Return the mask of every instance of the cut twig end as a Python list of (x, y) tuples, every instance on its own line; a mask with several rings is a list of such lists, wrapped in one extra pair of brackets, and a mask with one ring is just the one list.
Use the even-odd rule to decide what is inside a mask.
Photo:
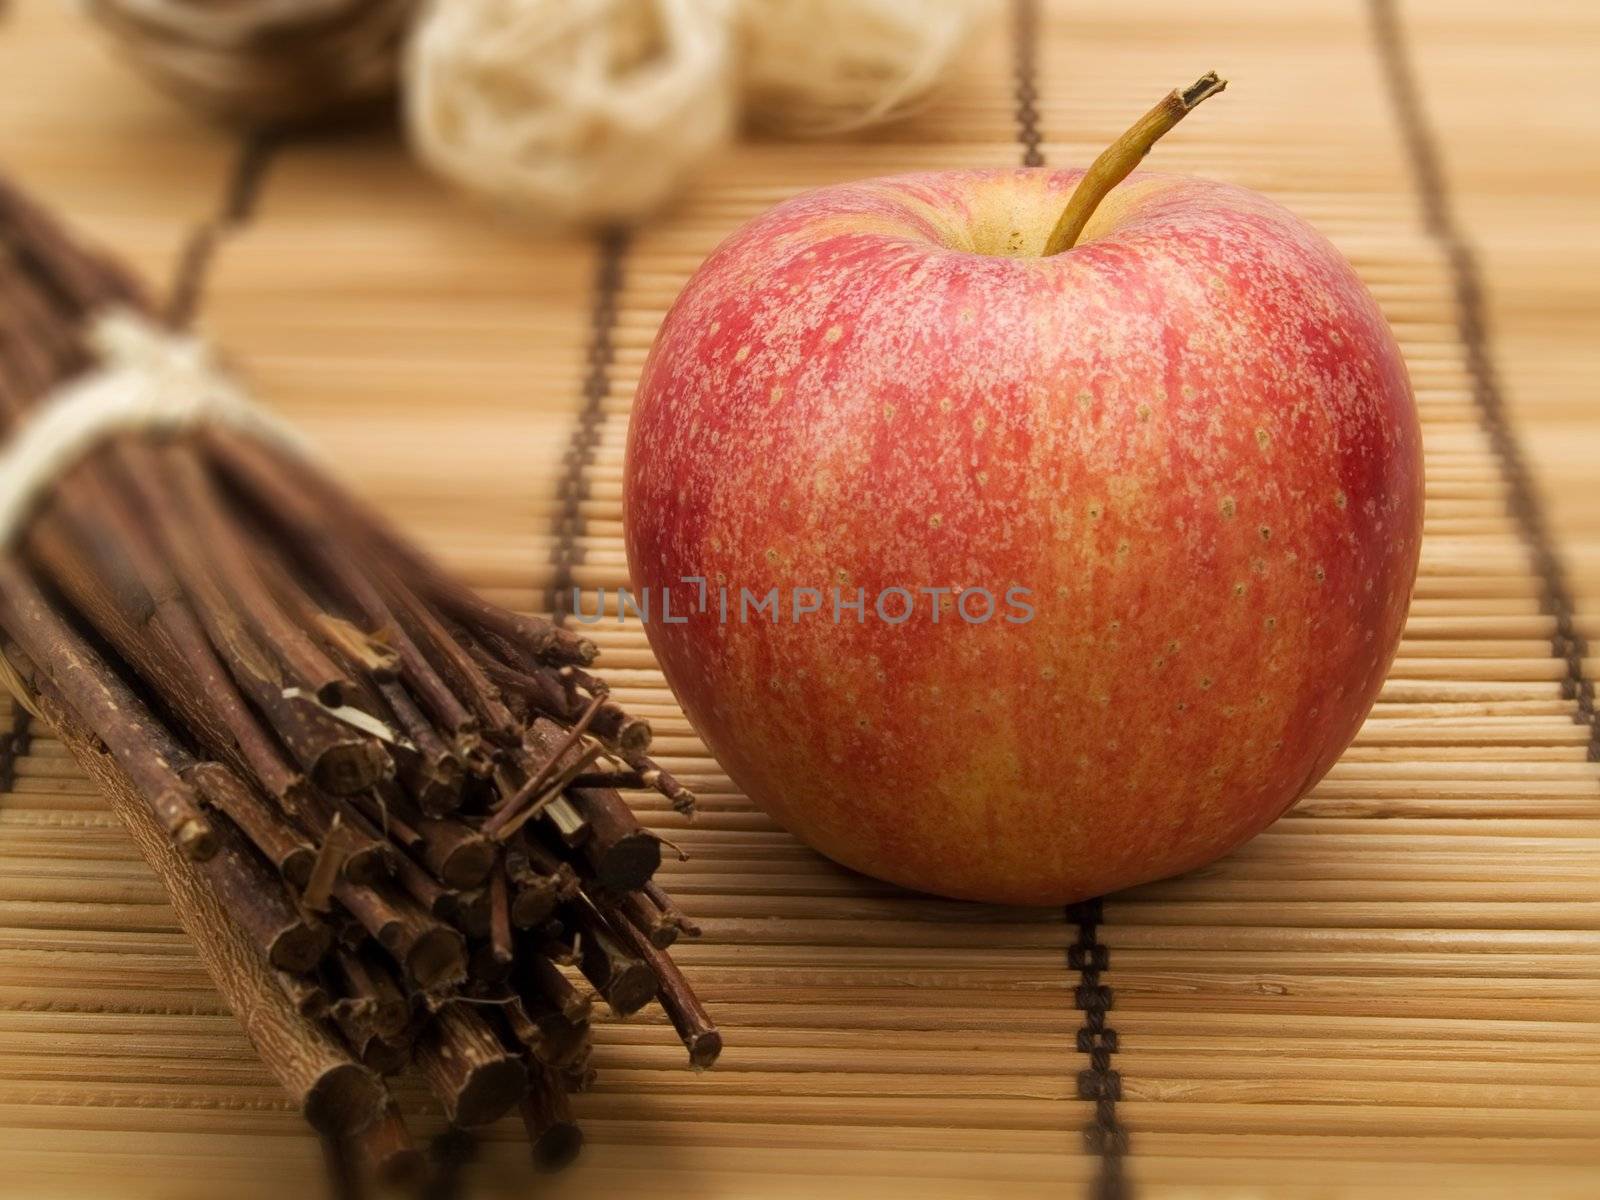
[(570, 1122), (561, 1122), (549, 1127), (530, 1141), (535, 1168), (544, 1173), (553, 1173), (564, 1169), (578, 1158), (584, 1143), (584, 1136), (580, 1127)]
[(204, 862), (214, 857), (218, 850), (218, 840), (212, 827), (203, 818), (191, 818), (184, 821), (175, 832), (174, 841), (181, 854), (191, 862)]
[(307, 1093), (304, 1103), (304, 1117), (317, 1131), (329, 1134), (348, 1135), (359, 1133), (380, 1120), (389, 1103), (388, 1095), (378, 1076), (368, 1069), (353, 1062), (347, 1062), (324, 1072)]
[(723, 1039), (719, 1030), (712, 1029), (691, 1036), (687, 1041), (691, 1067), (697, 1071), (709, 1070), (717, 1062), (723, 1049)]

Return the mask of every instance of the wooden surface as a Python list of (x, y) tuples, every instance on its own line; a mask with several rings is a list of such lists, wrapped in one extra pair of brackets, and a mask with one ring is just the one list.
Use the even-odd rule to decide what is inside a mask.
[[(1107, 953), (1121, 1099), (1099, 1114), (1128, 1131), (1127, 1178), (1147, 1197), (1592, 1196), (1600, 1186), (1600, 772), (1568, 688), (1586, 686), (1552, 650), (1551, 584), (1530, 552), (1529, 526), (1508, 512), (1507, 461), (1485, 431), (1482, 388), (1463, 343), (1462, 265), (1427, 215), (1383, 56), (1401, 54), (1415, 73), (1460, 232), (1475, 250), (1490, 323), (1487, 346), (1588, 637), (1600, 639), (1600, 413), (1593, 401), (1600, 292), (1600, 122), (1590, 96), (1600, 41), (1600, 8), (1580, 0), (1415, 0), (1399, 5), (1404, 48), (1378, 37), (1369, 0), (1056, 0), (1041, 5), (1038, 108), (1049, 162), (1082, 163), (1163, 89), (1216, 66), (1233, 85), (1159, 150), (1161, 164), (1267, 190), (1329, 233), (1372, 286), (1406, 348), (1423, 416), (1429, 469), (1427, 544), (1408, 636), (1377, 709), (1343, 762), (1286, 820), (1207, 871), (1107, 898), (1096, 936)], [(690, 1075), (662, 1018), (600, 1030), (600, 1085), (578, 1105), (592, 1142), (581, 1167), (548, 1187), (557, 1196), (1031, 1197), (1085, 1194), (1105, 1166), (1084, 1144), (1096, 1104), (1079, 1097), (1082, 972), (1066, 965), (1079, 913), (992, 911), (905, 896), (822, 863), (735, 795), (674, 707), (637, 628), (603, 629), (604, 666), (625, 704), (653, 720), (666, 762), (706, 799), (692, 829), (652, 804), (650, 819), (694, 856), (664, 880), (706, 924), (706, 939), (678, 954), (727, 1032), (728, 1051), (714, 1073)], [(593, 239), (538, 237), (479, 210), (419, 174), (387, 134), (293, 144), (277, 154), (255, 218), (224, 245), (201, 317), (259, 389), (325, 447), (345, 477), (479, 587), (519, 608), (543, 608), (556, 577), (560, 482), (582, 408), (598, 252)], [(39, 730), (0, 803), (0, 1195), (254, 1196), (315, 1185), (319, 1150), (251, 1057), (125, 835), (59, 744)], [(216, 205), (235, 145), (147, 90), (49, 0), (16, 0), (0, 29), (0, 165), (159, 280), (169, 277), (184, 234)], [(633, 382), (659, 317), (696, 262), (737, 223), (799, 188), (892, 170), (1018, 162), (1011, 29), (997, 20), (935, 105), (911, 122), (847, 142), (743, 144), (710, 167), (687, 198), (628, 245), (598, 439), (583, 469), (576, 583), (620, 585), (620, 456)], [(514, 1130), (496, 1131), (475, 1185), (487, 1193), (531, 1191)]]

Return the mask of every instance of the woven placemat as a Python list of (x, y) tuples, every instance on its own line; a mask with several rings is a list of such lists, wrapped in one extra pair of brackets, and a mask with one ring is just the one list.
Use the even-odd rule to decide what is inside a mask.
[[(1390, 681), (1354, 748), (1295, 812), (1244, 850), (1203, 872), (1057, 912), (983, 909), (911, 896), (833, 868), (796, 844), (734, 791), (679, 714), (636, 625), (601, 626), (602, 665), (624, 704), (653, 720), (664, 763), (705, 798), (693, 828), (646, 801), (650, 821), (692, 854), (667, 880), (707, 932), (679, 955), (726, 1030), (729, 1050), (714, 1073), (690, 1076), (667, 1029), (611, 1025), (598, 1032), (599, 1086), (579, 1103), (592, 1148), (552, 1195), (633, 1196), (1589, 1196), (1599, 1171), (1600, 787), (1585, 620), (1598, 562), (1594, 504), (1542, 500), (1518, 438), (1545, 382), (1593, 361), (1581, 321), (1543, 324), (1535, 354), (1519, 333), (1503, 380), (1488, 288), (1537, 306), (1536, 280), (1563, 279), (1557, 242), (1593, 219), (1523, 223), (1511, 252), (1478, 262), (1470, 213), (1505, 211), (1473, 146), (1474, 189), (1454, 191), (1434, 119), (1456, 136), (1472, 63), (1600, 38), (1596, 17), (1572, 13), (1560, 32), (1486, 2), (1397, 7), (1391, 0), (1015, 2), (966, 57), (954, 84), (912, 122), (842, 142), (744, 144), (715, 164), (676, 208), (631, 238), (541, 239), (478, 211), (421, 176), (387, 135), (248, 147), (196, 126), (86, 45), (73, 18), (34, 3), (0, 26), (0, 152), (7, 168), (156, 277), (173, 279), (263, 393), (326, 447), (356, 486), (496, 600), (556, 611), (573, 589), (621, 586), (621, 454), (633, 384), (659, 317), (701, 257), (743, 219), (806, 186), (902, 170), (1021, 162), (1082, 163), (1165, 88), (1215, 65), (1234, 87), (1159, 149), (1163, 169), (1198, 172), (1269, 191), (1329, 233), (1373, 288), (1405, 347), (1424, 421), (1429, 473), (1427, 536), (1415, 607)], [(319, 1154), (219, 1005), (144, 867), (58, 742), (0, 702), (0, 1195), (276, 1195), (320, 1177)], [(528, 1193), (515, 1130), (491, 1131), (484, 1189)], [(1600, 445), (1600, 414), (1564, 404), (1565, 448)], [(1589, 482), (1574, 450), (1548, 455), (1558, 481)], [(1586, 182), (1539, 159), (1541, 196)], [(1503, 117), (1504, 154), (1518, 153), (1518, 122)], [(1595, 124), (1587, 107), (1561, 110), (1562, 122)], [(1491, 82), (1499, 107), (1518, 105), (1516, 90)], [(1530, 156), (1546, 148), (1529, 110)]]

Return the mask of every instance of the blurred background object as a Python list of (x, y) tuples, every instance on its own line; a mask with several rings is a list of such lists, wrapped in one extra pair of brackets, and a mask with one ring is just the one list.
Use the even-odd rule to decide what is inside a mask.
[(539, 224), (585, 226), (636, 222), (661, 209), (744, 123), (773, 134), (816, 138), (901, 119), (936, 87), (995, 0), (433, 0), (86, 0), (86, 6), (125, 57), (184, 103), (225, 122), (261, 129), (303, 128), (365, 112), (375, 116), (399, 84), (408, 140), (422, 162), (443, 177)]
[(596, 224), (640, 219), (678, 192), (700, 165), (727, 142), (735, 126), (736, 94), (730, 0), (438, 0), (424, 11), (406, 49), (405, 112), (410, 142), (423, 162), (454, 182), (545, 223)]
[(815, 137), (838, 134), (902, 117), (938, 84), (982, 17), (994, 15), (998, 7), (987, 0), (740, 0), (740, 30), (744, 48), (743, 83), (747, 117), (753, 126), (784, 135)]
[(121, 52), (148, 76), (186, 102), (226, 121), (255, 126), (279, 126), (323, 120), (384, 99), (393, 91), (400, 44), (416, 0), (147, 0), (87, 0), (84, 7), (109, 33)]

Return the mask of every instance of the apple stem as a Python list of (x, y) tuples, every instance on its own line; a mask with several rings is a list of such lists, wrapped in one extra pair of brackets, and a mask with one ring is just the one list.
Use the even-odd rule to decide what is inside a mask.
[(1051, 256), (1072, 248), (1076, 244), (1092, 215), (1108, 193), (1134, 170), (1158, 140), (1179, 123), (1192, 109), (1211, 96), (1224, 90), (1227, 83), (1214, 72), (1208, 72), (1187, 89), (1172, 91), (1143, 116), (1097, 157), (1076, 187), (1045, 246), (1044, 255)]

